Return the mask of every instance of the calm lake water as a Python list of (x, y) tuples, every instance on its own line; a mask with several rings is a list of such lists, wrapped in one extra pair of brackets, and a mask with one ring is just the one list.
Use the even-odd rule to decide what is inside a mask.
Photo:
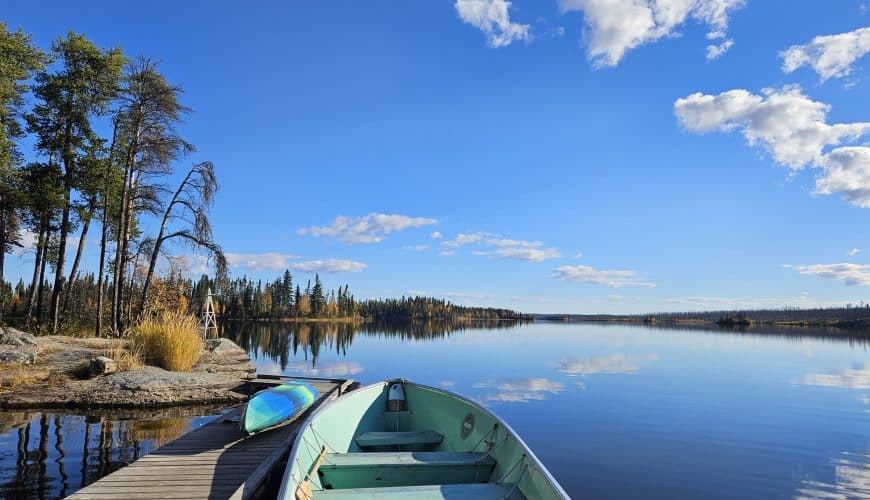
[[(806, 336), (611, 325), (536, 323), (492, 328), (453, 329), (445, 325), (381, 326), (266, 324), (231, 325), (221, 333), (248, 349), (260, 373), (352, 378), (365, 384), (398, 376), (458, 392), (492, 409), (517, 431), (573, 497), (784, 498), (870, 498), (870, 345), (865, 341)], [(213, 417), (215, 409), (187, 409), (185, 414), (91, 415), (0, 413), (0, 495), (6, 498), (29, 496), (51, 498), (67, 494)]]

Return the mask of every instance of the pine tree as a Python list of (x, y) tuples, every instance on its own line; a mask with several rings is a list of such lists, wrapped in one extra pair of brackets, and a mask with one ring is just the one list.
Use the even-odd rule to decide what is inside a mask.
[[(29, 88), (26, 83), (35, 72), (42, 70), (47, 60), (45, 54), (32, 44), (31, 37), (20, 30), (13, 32), (8, 31), (6, 23), (0, 21), (0, 283), (4, 283), (4, 273), (5, 255), (15, 246), (19, 246), (20, 213), (25, 193), (21, 188), (16, 167), (22, 160), (16, 141), (24, 136), (24, 129), (18, 119), (25, 94)], [(0, 319), (2, 319), (4, 301), (0, 297)]]
[(319, 274), (316, 274), (314, 287), (311, 292), (311, 312), (314, 317), (318, 317), (322, 311), (326, 303), (321, 282), (319, 278)]
[(297, 284), (295, 292), (294, 303), (294, 312), (296, 317), (299, 317), (300, 313), (299, 307), (302, 299), (301, 291), (299, 285)]
[(81, 188), (82, 170), (86, 165), (81, 161), (88, 148), (97, 147), (99, 139), (92, 127), (91, 119), (95, 115), (103, 113), (111, 99), (115, 96), (119, 83), (120, 75), (125, 59), (119, 47), (103, 51), (82, 35), (70, 31), (65, 38), (58, 38), (52, 45), (52, 56), (59, 61), (60, 67), (54, 72), (43, 72), (38, 75), (34, 94), (39, 102), (27, 116), (29, 130), (37, 135), (37, 148), (47, 156), (50, 165), (57, 156), (63, 169), (62, 181), (63, 191), (62, 213), (59, 231), (58, 254), (51, 300), (51, 316), (52, 330), (57, 331), (59, 319), (61, 294), (64, 287), (66, 247), (69, 234), (72, 229), (71, 216), (73, 205), (73, 191)]

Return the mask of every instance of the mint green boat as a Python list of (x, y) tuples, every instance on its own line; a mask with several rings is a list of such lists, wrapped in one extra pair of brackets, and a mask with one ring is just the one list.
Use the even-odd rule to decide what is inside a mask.
[(447, 391), (406, 381), (398, 380), (378, 383), (348, 393), (318, 408), (302, 425), (291, 450), (278, 498), (288, 500), (323, 500), (412, 498), (431, 499), (561, 499), (569, 498), (552, 476), (509, 426), (492, 413), (474, 402)]

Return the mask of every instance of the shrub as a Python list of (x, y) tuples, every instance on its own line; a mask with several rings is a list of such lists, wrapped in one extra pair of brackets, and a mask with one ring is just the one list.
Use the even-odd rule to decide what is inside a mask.
[(147, 363), (173, 371), (190, 371), (198, 359), (203, 348), (203, 341), (200, 335), (200, 328), (195, 317), (174, 312), (165, 312), (158, 316), (146, 319), (133, 329), (130, 338), (131, 351), (141, 353)]

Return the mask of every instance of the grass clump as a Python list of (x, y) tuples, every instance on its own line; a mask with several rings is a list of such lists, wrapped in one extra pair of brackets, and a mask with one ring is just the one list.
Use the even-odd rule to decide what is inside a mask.
[(136, 346), (131, 342), (127, 350), (124, 346), (118, 343), (103, 351), (103, 355), (113, 360), (119, 372), (130, 371), (136, 370), (140, 368), (144, 365), (143, 356)]
[(172, 312), (164, 312), (158, 316), (146, 319), (130, 332), (130, 352), (140, 353), (148, 364), (158, 366), (171, 371), (190, 371), (198, 359), (204, 346), (197, 320), (194, 316)]
[(28, 385), (47, 381), (49, 377), (49, 373), (44, 370), (35, 369), (29, 365), (12, 365), (14, 366), (4, 367), (0, 372), (0, 391), (4, 391), (13, 389), (19, 386)]

